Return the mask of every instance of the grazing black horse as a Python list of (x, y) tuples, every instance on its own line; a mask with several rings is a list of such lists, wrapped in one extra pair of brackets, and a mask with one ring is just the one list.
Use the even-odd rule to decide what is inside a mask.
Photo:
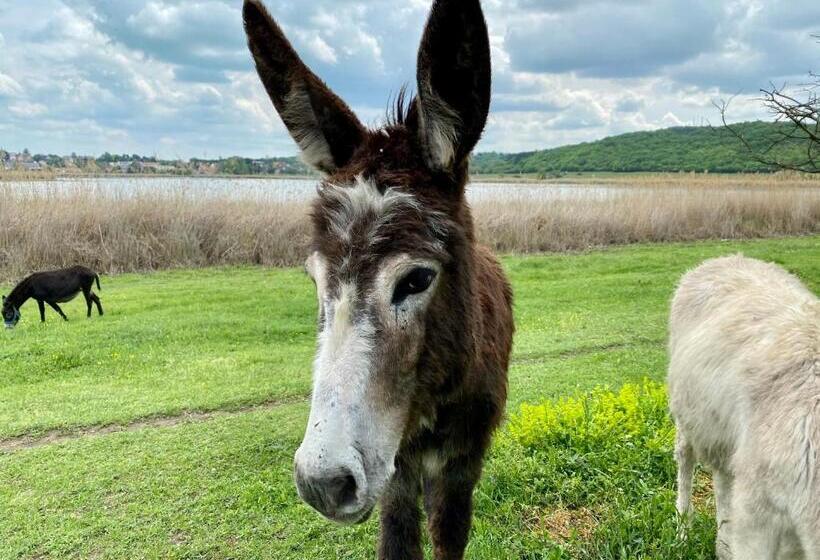
[(87, 303), (87, 316), (91, 317), (92, 301), (97, 307), (100, 316), (104, 314), (99, 297), (92, 290), (93, 284), (96, 280), (98, 290), (101, 289), (98, 275), (90, 269), (80, 266), (75, 266), (65, 269), (34, 273), (23, 280), (13, 289), (9, 295), (2, 298), (2, 315), (6, 328), (13, 328), (21, 318), (20, 308), (29, 298), (37, 301), (39, 308), (41, 321), (45, 322), (45, 302), (54, 309), (64, 320), (68, 320), (58, 304), (72, 300), (81, 290)]

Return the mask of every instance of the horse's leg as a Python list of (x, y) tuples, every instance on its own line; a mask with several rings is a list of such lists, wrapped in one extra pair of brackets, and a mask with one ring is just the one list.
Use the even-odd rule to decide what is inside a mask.
[(434, 550), (435, 560), (462, 560), (468, 539), (472, 519), (472, 492), (480, 477), (484, 454), (477, 452), (470, 455), (451, 459), (434, 473), (428, 473), (425, 479), (424, 491), (429, 531)]
[(47, 302), (51, 308), (52, 307), (65, 321), (69, 321), (67, 317), (63, 312), (57, 303), (49, 302)]
[(396, 470), (381, 499), (379, 560), (423, 560), (423, 555), (420, 537), (420, 527), (421, 517), (419, 505), (420, 485), (420, 468), (416, 457), (407, 458), (400, 455), (396, 460)]
[(45, 322), (45, 311), (44, 302), (41, 300), (37, 300), (40, 315), (41, 321), (41, 322)]

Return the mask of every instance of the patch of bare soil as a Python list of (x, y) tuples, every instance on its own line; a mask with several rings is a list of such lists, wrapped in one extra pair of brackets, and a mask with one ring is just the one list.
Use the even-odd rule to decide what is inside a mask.
[(550, 509), (544, 508), (532, 508), (525, 513), (524, 522), (528, 529), (536, 534), (548, 536), (552, 540), (558, 543), (567, 543), (576, 537), (586, 541), (590, 539), (599, 521), (598, 515), (592, 510), (584, 507), (573, 509), (559, 507)]
[(298, 396), (290, 398), (268, 400), (256, 403), (205, 411), (183, 411), (177, 414), (156, 416), (137, 419), (127, 423), (85, 426), (72, 429), (57, 429), (38, 434), (26, 434), (0, 440), (0, 453), (10, 453), (64, 442), (86, 437), (98, 436), (121, 432), (131, 432), (151, 428), (167, 428), (185, 424), (203, 422), (216, 418), (236, 416), (255, 411), (272, 409), (283, 405), (301, 401), (307, 397)]

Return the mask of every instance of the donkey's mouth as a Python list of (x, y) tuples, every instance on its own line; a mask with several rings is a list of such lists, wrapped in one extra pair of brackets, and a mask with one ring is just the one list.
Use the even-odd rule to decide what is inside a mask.
[(355, 525), (364, 523), (369, 520), (375, 508), (375, 504), (374, 504), (359, 512), (335, 516), (331, 517), (326, 515), (327, 518), (337, 523), (344, 525)]
[(371, 516), (375, 508), (375, 505), (373, 505), (363, 513), (361, 517), (356, 521), (355, 520), (354, 524), (361, 524), (367, 521)]

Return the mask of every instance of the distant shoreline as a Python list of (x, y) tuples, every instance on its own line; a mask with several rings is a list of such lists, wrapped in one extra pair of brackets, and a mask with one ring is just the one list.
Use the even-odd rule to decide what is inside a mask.
[[(529, 174), (472, 174), (468, 182), (475, 183), (553, 184), (580, 184), (618, 182), (625, 180), (647, 180), (663, 178), (677, 181), (696, 177), (700, 182), (709, 177), (720, 178), (765, 177), (774, 178), (781, 177), (814, 183), (820, 183), (820, 176), (816, 175), (787, 172), (720, 173), (647, 171), (635, 172), (619, 172), (604, 171), (600, 172), (577, 172), (547, 175), (535, 173)], [(212, 174), (134, 173), (125, 174), (111, 173), (57, 173), (45, 171), (0, 171), (0, 182), (27, 181), (44, 181), (64, 179), (103, 179), (108, 178), (161, 179), (165, 178), (184, 179), (241, 179), (320, 180), (320, 175), (290, 174)]]

